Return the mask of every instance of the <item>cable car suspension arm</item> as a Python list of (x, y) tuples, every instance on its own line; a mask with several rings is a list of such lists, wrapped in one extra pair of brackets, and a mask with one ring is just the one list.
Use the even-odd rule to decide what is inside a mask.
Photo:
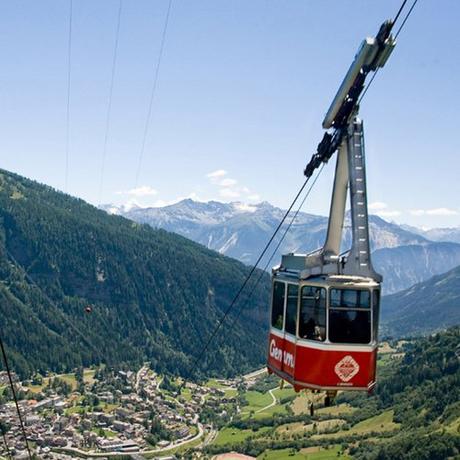
[(329, 109), (323, 122), (323, 129), (333, 128), (332, 133), (325, 132), (322, 140), (318, 145), (317, 150), (304, 170), (305, 177), (310, 177), (322, 162), (327, 163), (338, 148), (347, 132), (347, 127), (353, 117), (359, 109), (359, 98), (364, 88), (367, 75), (384, 66), (396, 43), (390, 32), (395, 21), (387, 20), (381, 26), (375, 38), (366, 38), (362, 43)]

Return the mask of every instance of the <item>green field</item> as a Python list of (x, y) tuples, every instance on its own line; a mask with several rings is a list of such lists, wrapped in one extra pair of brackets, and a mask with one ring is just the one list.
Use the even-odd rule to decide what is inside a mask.
[(96, 372), (94, 369), (85, 369), (84, 372), (83, 379), (85, 384), (87, 384), (92, 385), (95, 381), (94, 377)]
[(336, 433), (314, 435), (311, 439), (318, 439), (333, 438), (356, 434), (367, 434), (373, 432), (377, 432), (379, 433), (392, 431), (400, 428), (400, 424), (393, 422), (394, 410), (388, 410), (376, 416), (367, 419), (354, 425), (351, 429), (340, 431)]
[(149, 459), (156, 459), (160, 457), (169, 456), (173, 455), (177, 453), (183, 453), (188, 450), (198, 446), (202, 442), (202, 438), (198, 438), (193, 441), (190, 442), (178, 447), (170, 449), (165, 450), (161, 450), (161, 454), (157, 452), (148, 454), (143, 454), (144, 458)]
[(286, 405), (281, 405), (277, 404), (264, 410), (253, 414), (251, 418), (257, 420), (258, 420), (266, 418), (271, 417), (275, 414), (287, 414), (287, 412)]
[(225, 393), (226, 397), (230, 398), (232, 397), (236, 397), (238, 393), (238, 390), (231, 388), (224, 388), (223, 390)]
[(248, 413), (252, 411), (256, 412), (256, 411), (261, 409), (267, 406), (272, 403), (273, 399), (269, 393), (264, 394), (256, 391), (249, 391), (244, 394), (249, 405), (242, 407), (243, 413)]
[(95, 429), (90, 430), (98, 435), (103, 434), (104, 437), (108, 438), (112, 438), (118, 436), (118, 433), (115, 432), (108, 429), (93, 428)]
[(278, 389), (273, 390), (273, 393), (275, 397), (279, 400), (289, 397), (295, 396), (299, 393), (296, 393), (294, 389), (289, 386), (282, 389), (276, 388)]
[(119, 407), (119, 405), (118, 404), (114, 404), (102, 402), (99, 405), (94, 407), (94, 410), (97, 411), (102, 411), (105, 413), (109, 413), (113, 411), (115, 409)]
[(72, 388), (72, 390), (75, 390), (77, 387), (77, 382), (75, 376), (75, 374), (71, 373), (67, 374), (63, 374), (55, 376), (69, 384)]
[(218, 445), (222, 445), (230, 443), (232, 444), (242, 442), (249, 437), (254, 436), (258, 436), (262, 435), (268, 431), (270, 431), (270, 428), (265, 427), (258, 430), (259, 431), (248, 430), (241, 430), (237, 428), (225, 428), (220, 430), (213, 444)]
[(192, 398), (192, 394), (190, 389), (188, 388), (183, 388), (181, 391), (180, 396), (184, 398), (186, 401), (190, 401)]
[(300, 434), (304, 435), (311, 432), (316, 429), (318, 433), (330, 430), (338, 426), (340, 426), (346, 423), (343, 419), (328, 419), (326, 420), (317, 421), (306, 424), (302, 422), (295, 422), (281, 425), (276, 428), (276, 432), (282, 435), (286, 436), (291, 437), (296, 434)]
[(305, 448), (295, 452), (293, 449), (269, 450), (264, 452), (257, 457), (258, 460), (348, 460), (352, 458), (346, 454), (342, 453), (340, 446), (332, 446), (328, 449), (320, 447)]
[(330, 416), (345, 415), (353, 413), (356, 409), (349, 405), (350, 404), (343, 403), (338, 405), (333, 405), (329, 407), (320, 407), (319, 409), (315, 409), (315, 413), (319, 415), (328, 415)]
[(217, 379), (211, 379), (206, 382), (205, 386), (211, 388), (224, 389), (229, 387), (225, 385), (224, 385), (216, 380)]
[(352, 433), (363, 433), (373, 431), (379, 431), (379, 432), (392, 430), (398, 428), (399, 428), (399, 424), (393, 422), (394, 410), (390, 410), (382, 413), (378, 415), (365, 420), (353, 426), (350, 431)]
[[(74, 373), (69, 373), (65, 374), (53, 374), (47, 377), (43, 377), (43, 383), (40, 385), (31, 385), (28, 387), (32, 393), (37, 393), (42, 391), (47, 385), (50, 379), (57, 378), (61, 379), (67, 383), (72, 387), (72, 391), (76, 390), (77, 386), (77, 382)], [(83, 378), (85, 383), (90, 385), (94, 383), (94, 376), (96, 372), (94, 369), (85, 369), (84, 371)]]

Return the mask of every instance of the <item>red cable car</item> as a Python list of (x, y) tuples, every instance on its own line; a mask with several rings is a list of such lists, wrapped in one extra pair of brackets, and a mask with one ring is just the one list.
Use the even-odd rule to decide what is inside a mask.
[[(370, 257), (363, 124), (357, 116), (358, 102), (367, 74), (384, 65), (396, 43), (391, 34), (392, 21), (385, 21), (375, 38), (367, 38), (361, 46), (323, 121), (323, 128), (333, 130), (325, 133), (316, 153), (304, 171), (308, 179), (318, 167), (338, 151), (326, 242), (322, 248), (310, 254), (288, 254), (283, 256), (281, 264), (272, 270), (272, 286), (271, 319), (268, 349), (268, 372), (276, 374), (293, 385), (296, 391), (303, 389), (323, 390), (327, 392), (326, 405), (338, 390), (372, 390), (376, 382), (376, 361), (381, 276), (373, 269)], [(345, 253), (340, 253), (348, 188), (350, 192), (351, 224), (351, 249)]]
[(331, 391), (347, 389), (371, 391), (375, 384), (375, 375), (380, 285), (374, 279), (349, 276), (311, 276), (303, 280), (288, 270), (275, 269), (273, 276), (272, 309), (268, 356), (268, 368), (293, 385), (296, 391), (306, 388)]

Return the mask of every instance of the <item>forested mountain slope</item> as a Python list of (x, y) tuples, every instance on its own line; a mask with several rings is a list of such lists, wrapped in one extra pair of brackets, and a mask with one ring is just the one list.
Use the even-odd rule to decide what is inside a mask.
[[(23, 374), (42, 369), (62, 370), (95, 362), (113, 363), (151, 361), (157, 370), (188, 374), (190, 361), (199, 351), (241, 284), (249, 269), (242, 264), (177, 235), (138, 224), (118, 216), (110, 216), (84, 202), (14, 174), (0, 170), (0, 310), (2, 317), (2, 335), (16, 370)], [(245, 371), (263, 363), (265, 343), (264, 332), (269, 291), (267, 274), (254, 296), (244, 315), (240, 316), (231, 334), (219, 334), (209, 353), (198, 364), (221, 375)]]
[(428, 333), (454, 325), (460, 324), (460, 266), (444, 274), (435, 276), (424, 282), (417, 284), (406, 290), (395, 294), (382, 297), (382, 333), (397, 337), (406, 336), (415, 336)]
[[(406, 459), (410, 460), (458, 458), (460, 448), (460, 328), (456, 327), (431, 337), (410, 342), (405, 345), (405, 354), (401, 361), (389, 366), (385, 375), (381, 377), (377, 387), (375, 398), (365, 398), (356, 395), (356, 405), (364, 413), (369, 410), (379, 411), (392, 409), (394, 413), (394, 422), (401, 424), (399, 433), (386, 442), (364, 441), (352, 449), (353, 456), (361, 460), (383, 460)], [(346, 395), (343, 400), (351, 399), (353, 404), (354, 395)]]
[[(323, 407), (324, 395), (301, 392), (297, 393), (290, 387), (276, 388), (278, 381), (272, 376), (261, 376), (258, 381), (239, 393), (239, 397), (243, 404), (240, 412), (224, 420), (218, 416), (213, 419), (220, 429), (218, 437), (203, 450), (211, 457), (220, 453), (235, 451), (256, 457), (260, 460), (288, 459), (301, 460), (309, 459), (374, 460), (438, 460), (460, 458), (460, 327), (454, 327), (429, 337), (417, 338), (404, 341), (395, 340), (388, 343), (380, 350), (377, 365), (377, 385), (372, 393), (349, 391), (340, 391), (332, 407)], [(310, 402), (315, 404), (314, 414), (310, 412)], [(270, 405), (272, 397), (277, 401)]]

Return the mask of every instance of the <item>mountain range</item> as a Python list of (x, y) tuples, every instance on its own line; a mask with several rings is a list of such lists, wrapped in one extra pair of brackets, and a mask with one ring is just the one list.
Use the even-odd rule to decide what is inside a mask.
[[(108, 204), (102, 207), (109, 213), (122, 215), (139, 223), (145, 223), (155, 228), (162, 228), (182, 235), (218, 252), (237, 259), (247, 264), (253, 264), (286, 211), (265, 202), (255, 205), (248, 205), (236, 202), (232, 203), (223, 203), (212, 201), (205, 203), (187, 199), (169, 206), (158, 208), (136, 208), (128, 209)], [(424, 234), (422, 230), (401, 226), (389, 222), (372, 214), (369, 218), (371, 245), (374, 266), (384, 277), (384, 293), (390, 294), (407, 288), (414, 284), (422, 281), (460, 265), (460, 243), (456, 242), (455, 229), (437, 229)], [(308, 252), (316, 249), (324, 243), (328, 221), (327, 217), (300, 212), (291, 227), (280, 247), (275, 253), (267, 268), (278, 263), (282, 253), (295, 252)], [(351, 239), (350, 221), (347, 215), (344, 227), (343, 249), (349, 248)], [(449, 242), (428, 239), (428, 235), (436, 235), (445, 239), (452, 235), (453, 240)], [(274, 240), (273, 247), (275, 247), (284, 233), (283, 228)], [(268, 263), (267, 259), (261, 263), (262, 268)]]
[(446, 328), (460, 323), (460, 266), (440, 275), (435, 276), (424, 282), (417, 284), (406, 290), (382, 298), (381, 323), (381, 334), (398, 337), (405, 336), (417, 336)]
[(412, 226), (404, 225), (401, 227), (413, 233), (418, 234), (430, 240), (435, 241), (453, 242), (460, 243), (460, 227), (443, 228), (423, 229), (418, 228)]
[[(3, 320), (0, 332), (14, 369), (22, 376), (49, 370), (64, 372), (76, 367), (100, 363), (111, 365), (149, 361), (156, 370), (185, 376), (211, 374), (222, 376), (240, 373), (262, 365), (265, 360), (265, 352), (269, 288), (269, 276), (262, 271), (262, 281), (244, 309), (235, 308), (225, 326), (219, 330), (207, 352), (201, 352), (249, 271), (249, 266), (226, 256), (238, 250), (239, 244), (228, 244), (218, 252), (211, 249), (218, 236), (213, 227), (227, 233), (227, 238), (238, 228), (237, 239), (246, 242), (242, 250), (251, 257), (263, 243), (262, 236), (269, 234), (283, 211), (265, 203), (250, 208), (237, 204), (183, 202), (173, 208), (173, 216), (166, 207), (159, 210), (164, 227), (181, 225), (183, 233), (205, 232), (202, 227), (204, 218), (208, 226), (208, 248), (180, 235), (104, 212), (80, 200), (10, 172), (0, 170), (0, 311)], [(390, 335), (425, 333), (459, 322), (458, 291), (460, 277), (458, 269), (415, 286), (409, 290), (384, 299), (383, 318), (384, 332)], [(375, 217), (371, 217), (374, 257), (379, 267), (393, 273), (402, 285), (445, 269), (452, 264), (460, 265), (456, 260), (459, 244), (432, 241)], [(294, 225), (296, 231), (285, 244), (295, 245), (309, 235), (308, 246), (319, 245), (324, 237), (326, 221), (325, 217), (302, 214)]]

